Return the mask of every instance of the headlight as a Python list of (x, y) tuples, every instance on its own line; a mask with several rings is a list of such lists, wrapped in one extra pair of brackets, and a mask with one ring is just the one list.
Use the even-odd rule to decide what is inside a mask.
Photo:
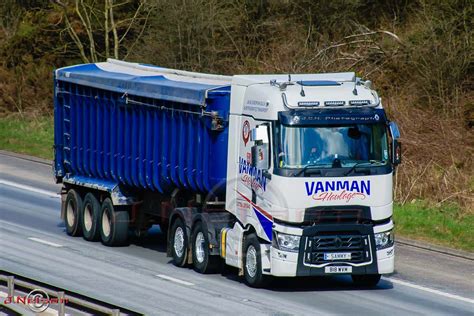
[(300, 240), (300, 236), (292, 235), (285, 234), (277, 232), (274, 232), (273, 245), (276, 248), (284, 251), (288, 251), (297, 252), (299, 249)]
[(394, 236), (392, 230), (380, 233), (376, 233), (374, 236), (377, 250), (379, 250), (387, 248), (392, 247), (394, 243)]

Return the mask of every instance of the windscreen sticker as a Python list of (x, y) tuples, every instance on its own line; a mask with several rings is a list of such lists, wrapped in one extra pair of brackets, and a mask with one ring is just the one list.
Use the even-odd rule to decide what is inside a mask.
[(349, 202), (356, 198), (363, 200), (371, 194), (370, 180), (354, 180), (350, 181), (348, 180), (342, 181), (305, 181), (305, 187), (307, 195), (312, 197), (312, 199), (319, 201), (342, 201)]

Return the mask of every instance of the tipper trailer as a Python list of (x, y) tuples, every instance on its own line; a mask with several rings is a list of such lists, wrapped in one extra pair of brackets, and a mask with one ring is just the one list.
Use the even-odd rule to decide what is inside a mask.
[(69, 235), (81, 236), (90, 241), (101, 240), (105, 246), (125, 245), (131, 230), (139, 236), (156, 223), (167, 236), (167, 251), (176, 266), (193, 265), (196, 271), (206, 273), (216, 269), (223, 262), (238, 269), (250, 286), (263, 286), (270, 276), (284, 277), (347, 274), (359, 285), (376, 285), (381, 275), (394, 272), (393, 201), (392, 188), (393, 174), (401, 159), (401, 147), (397, 125), (388, 120), (380, 99), (369, 81), (363, 81), (353, 73), (249, 75), (221, 76), (176, 70), (110, 59), (106, 62), (67, 67), (56, 70), (54, 79), (55, 127), (55, 153), (54, 172), (57, 182), (63, 183), (61, 215)]

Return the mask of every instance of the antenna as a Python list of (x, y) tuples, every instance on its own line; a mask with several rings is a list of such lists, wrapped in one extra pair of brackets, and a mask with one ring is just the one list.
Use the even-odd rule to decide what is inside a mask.
[(353, 91), (352, 91), (354, 95), (358, 95), (357, 86), (358, 82), (359, 84), (360, 78), (356, 78), (354, 81), (354, 87)]
[(288, 74), (288, 81), (291, 82), (291, 74)]
[(303, 81), (299, 81), (296, 83), (300, 84), (301, 87), (300, 94), (302, 97), (305, 97), (305, 93), (303, 85)]

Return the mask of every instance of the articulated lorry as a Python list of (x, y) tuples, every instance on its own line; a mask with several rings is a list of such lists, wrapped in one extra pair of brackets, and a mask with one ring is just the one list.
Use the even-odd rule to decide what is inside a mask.
[(77, 65), (56, 70), (54, 79), (55, 127), (55, 151), (54, 174), (57, 182), (63, 184), (61, 214), (68, 235), (82, 236), (89, 241), (100, 241), (107, 246), (125, 245), (131, 233), (141, 235), (157, 224), (166, 235), (168, 254), (176, 266), (192, 265), (200, 274), (215, 271), (224, 263), (237, 268), (251, 287), (263, 286), (270, 277), (283, 277), (351, 274), (354, 283), (373, 287), (380, 279), (380, 275), (394, 272), (393, 199), (392, 186), (394, 172), (402, 157), (397, 125), (388, 120), (380, 99), (369, 81), (363, 81), (352, 73), (249, 75), (222, 76), (183, 71), (109, 59), (101, 63)]

